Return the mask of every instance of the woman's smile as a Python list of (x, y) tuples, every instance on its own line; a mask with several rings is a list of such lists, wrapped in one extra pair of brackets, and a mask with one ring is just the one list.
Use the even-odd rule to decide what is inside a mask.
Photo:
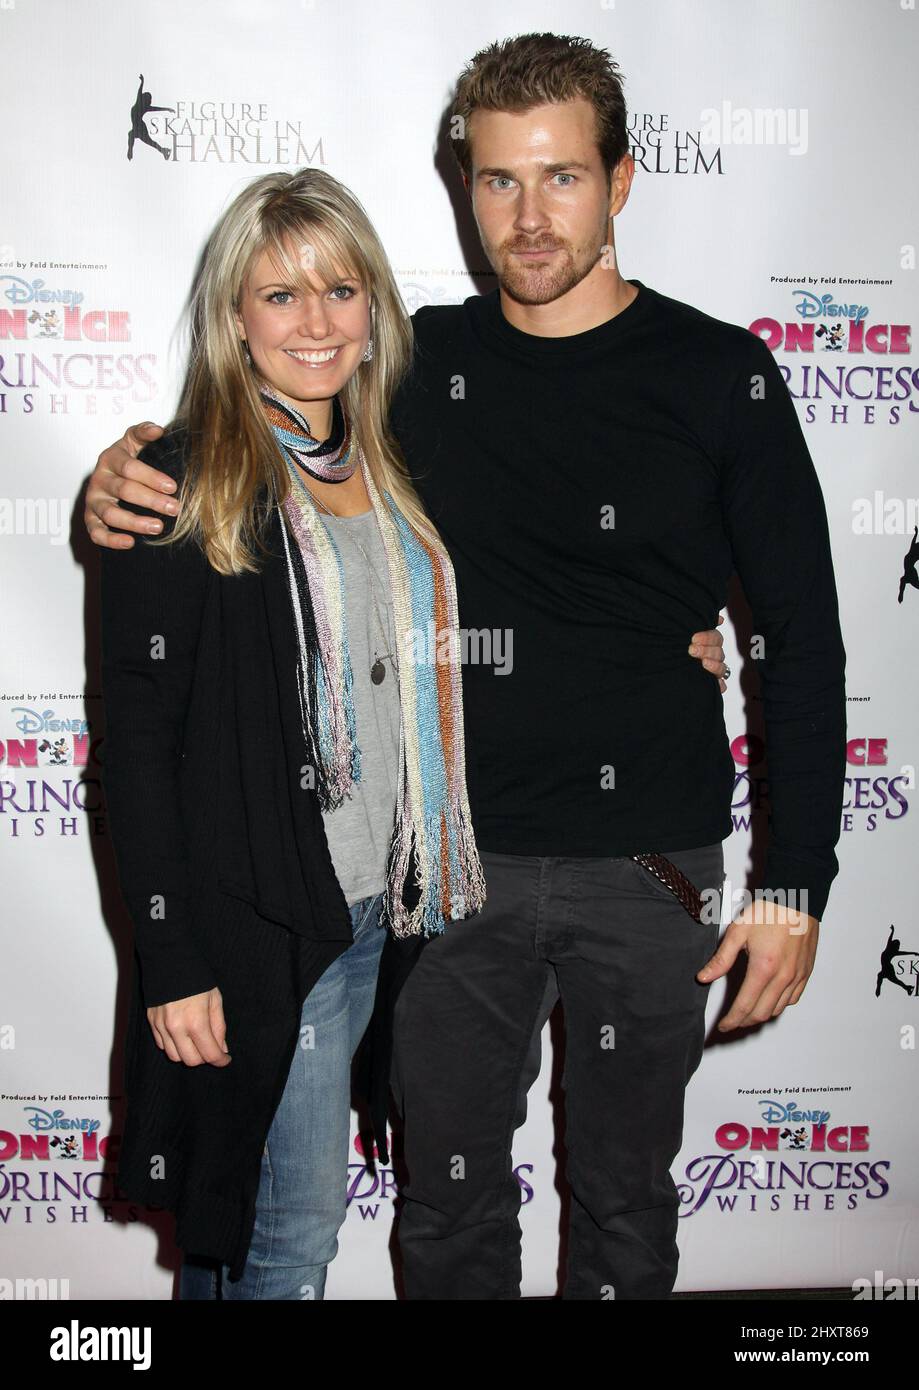
[(336, 359), (343, 345), (338, 345), (334, 347), (318, 350), (294, 349), (282, 349), (286, 354), (294, 360), (312, 369), (322, 368), (328, 365)]

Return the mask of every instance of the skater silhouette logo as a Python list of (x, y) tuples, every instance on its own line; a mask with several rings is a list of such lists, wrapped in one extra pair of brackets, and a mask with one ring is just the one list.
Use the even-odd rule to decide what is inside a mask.
[(146, 128), (145, 120), (149, 114), (159, 112), (174, 112), (175, 108), (163, 106), (154, 106), (150, 91), (144, 91), (144, 77), (141, 73), (136, 97), (130, 113), (131, 121), (128, 137), (127, 159), (132, 161), (135, 141), (140, 141), (158, 152), (166, 159), (170, 159), (170, 152), (166, 147), (157, 143)]
[(888, 936), (881, 954), (881, 967), (878, 973), (876, 983), (876, 997), (880, 996), (882, 983), (886, 981), (900, 987), (909, 995), (915, 996), (919, 995), (919, 951), (901, 951), (901, 942), (894, 936), (895, 927), (891, 923)]
[(914, 527), (913, 536), (903, 562), (903, 572), (899, 584), (898, 603), (902, 603), (905, 589), (908, 586), (919, 589), (919, 575), (917, 575), (917, 560), (919, 560), (919, 527)]

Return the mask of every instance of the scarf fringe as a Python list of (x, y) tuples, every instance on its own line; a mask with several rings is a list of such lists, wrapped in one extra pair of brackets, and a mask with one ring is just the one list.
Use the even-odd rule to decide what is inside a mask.
[[(433, 813), (425, 818), (421, 837), (415, 823), (406, 815), (398, 822), (391, 846), (389, 868), (383, 902), (383, 919), (397, 939), (420, 935), (427, 937), (443, 933), (447, 921), (461, 920), (480, 910), (485, 901), (486, 885), (468, 814), (456, 800), (451, 800), (446, 823), (448, 842), (444, 844), (444, 814)], [(412, 859), (415, 865), (412, 881), (418, 892), (418, 903), (409, 913), (404, 904), (404, 889)], [(442, 869), (444, 858), (457, 860), (455, 871), (444, 876)]]

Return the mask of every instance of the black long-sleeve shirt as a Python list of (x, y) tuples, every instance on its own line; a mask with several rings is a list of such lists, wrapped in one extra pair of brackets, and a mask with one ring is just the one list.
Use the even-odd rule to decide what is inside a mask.
[(752, 608), (765, 715), (772, 826), (761, 888), (808, 893), (806, 911), (821, 917), (835, 873), (845, 771), (845, 662), (823, 496), (790, 396), (767, 346), (745, 329), (721, 322), (633, 280), (639, 294), (627, 308), (597, 328), (561, 339), (528, 335), (504, 319), (497, 290), (455, 306), (421, 308), (414, 316), (416, 361), (394, 404), (393, 425), (416, 486), (450, 550), (457, 577), (460, 625), (469, 633), (463, 672), (467, 774), (478, 848), (509, 854), (608, 856), (699, 846), (730, 835), (734, 772), (717, 681), (687, 651), (692, 632), (715, 626), (735, 570)]

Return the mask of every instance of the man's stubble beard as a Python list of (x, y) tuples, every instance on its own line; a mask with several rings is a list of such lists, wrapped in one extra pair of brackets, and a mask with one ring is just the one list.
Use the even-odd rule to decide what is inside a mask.
[(502, 247), (498, 257), (490, 257), (501, 287), (509, 297), (522, 304), (543, 304), (553, 302), (571, 290), (589, 274), (598, 261), (602, 247), (598, 245), (594, 252), (579, 264), (575, 260), (569, 244), (562, 244), (563, 257), (560, 264), (549, 267), (528, 266), (516, 261), (511, 252)]

